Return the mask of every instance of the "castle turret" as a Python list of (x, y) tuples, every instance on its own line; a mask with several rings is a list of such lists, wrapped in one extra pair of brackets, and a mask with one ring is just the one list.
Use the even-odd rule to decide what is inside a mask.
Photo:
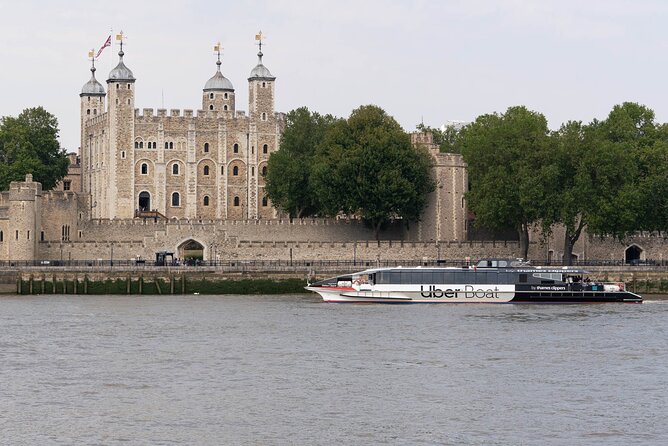
[(32, 261), (36, 258), (38, 237), (37, 232), (41, 225), (40, 221), (41, 211), (41, 199), (42, 189), (40, 183), (33, 181), (32, 174), (27, 174), (24, 182), (11, 182), (9, 193), (9, 230), (7, 236), (9, 245), (8, 254), (9, 259), (20, 261)]
[(134, 156), (133, 145), (135, 136), (134, 121), (135, 96), (134, 89), (135, 78), (132, 72), (124, 63), (122, 34), (116, 37), (120, 42), (119, 61), (116, 67), (109, 73), (108, 83), (108, 101), (109, 149), (102, 158), (102, 177), (106, 179), (103, 184), (98, 184), (98, 188), (105, 188), (107, 196), (97, 203), (103, 207), (96, 214), (103, 218), (133, 218), (135, 206), (134, 191)]
[(261, 32), (258, 36), (259, 43), (258, 64), (252, 69), (248, 79), (249, 83), (249, 112), (251, 117), (255, 116), (261, 120), (266, 121), (270, 119), (274, 112), (274, 83), (276, 78), (272, 75), (268, 68), (263, 65), (262, 59), (263, 55), (262, 50), (262, 35)]
[(221, 72), (220, 47), (220, 42), (213, 48), (217, 53), (218, 59), (216, 63), (217, 67), (216, 73), (206, 83), (203, 90), (202, 109), (216, 111), (235, 111), (235, 95), (234, 88), (230, 80), (223, 76)]
[[(93, 119), (103, 114), (105, 109), (105, 98), (106, 94), (103, 86), (95, 79), (95, 58), (91, 51), (91, 78), (82, 88), (80, 95), (80, 127), (81, 131), (80, 140), (80, 158), (83, 169), (82, 173), (84, 178), (89, 178), (90, 172), (90, 161), (92, 157), (92, 150), (94, 134), (88, 124)], [(90, 181), (82, 181), (82, 190), (86, 192), (90, 192)]]

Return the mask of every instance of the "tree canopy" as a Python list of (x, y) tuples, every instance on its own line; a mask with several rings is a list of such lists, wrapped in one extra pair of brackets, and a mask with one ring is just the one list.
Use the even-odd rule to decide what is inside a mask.
[(69, 164), (65, 151), (61, 148), (58, 139), (59, 130), (56, 117), (40, 107), (24, 109), (17, 117), (4, 116), (0, 120), (0, 187), (4, 190), (8, 188), (10, 182), (24, 180), (26, 173), (32, 173), (34, 180), (40, 182), (45, 190), (51, 189), (66, 175)]
[(475, 214), (477, 224), (490, 229), (516, 228), (519, 234), (522, 256), (527, 257), (529, 229), (532, 224), (542, 229), (543, 234), (549, 234), (556, 223), (565, 227), (564, 248), (564, 262), (571, 263), (573, 247), (586, 226), (589, 233), (622, 238), (640, 230), (665, 232), (668, 228), (668, 126), (655, 123), (653, 110), (635, 103), (627, 102), (614, 107), (606, 119), (589, 123), (567, 122), (556, 132), (549, 132), (544, 116), (523, 107), (511, 107), (503, 114), (482, 115), (456, 135), (454, 144), (460, 148), (468, 167), (471, 190), (467, 195), (469, 207)]
[(323, 139), (326, 131), (338, 120), (331, 115), (321, 115), (316, 112), (310, 112), (305, 106), (291, 111), (287, 114), (287, 122), (285, 130), (281, 138), (280, 149), (269, 157), (266, 178), (266, 192), (274, 206), (285, 211), (292, 217), (304, 217), (317, 214), (320, 210), (320, 206), (310, 184), (313, 162), (317, 147)]
[(541, 217), (541, 204), (545, 202), (544, 178), (549, 174), (542, 171), (546, 168), (545, 160), (549, 155), (551, 143), (546, 118), (541, 114), (520, 106), (510, 108), (503, 114), (489, 114), (480, 116), (460, 131), (456, 142), (468, 166), (468, 172), (471, 189), (467, 194), (469, 207), (475, 214), (476, 224), (493, 229), (515, 228), (519, 237), (521, 254), (527, 258), (530, 226), (538, 222)]
[(413, 147), (409, 136), (394, 119), (379, 107), (370, 105), (355, 109), (346, 121), (300, 108), (288, 113), (286, 127), (279, 150), (270, 156), (266, 178), (266, 191), (273, 203), (294, 217), (317, 215), (334, 216), (341, 214), (356, 215), (372, 225), (377, 236), (382, 225), (392, 219), (399, 218), (409, 221), (417, 221), (426, 205), (428, 193), (435, 189), (430, 170), (431, 158), (427, 152)]
[(338, 122), (327, 132), (316, 157), (312, 181), (313, 190), (317, 193), (323, 212), (328, 215), (335, 215), (339, 213), (358, 215), (372, 225), (377, 235), (382, 225), (395, 218), (401, 218), (407, 221), (418, 221), (427, 203), (427, 194), (436, 188), (430, 170), (432, 162), (430, 155), (423, 149), (413, 147), (409, 136), (393, 118), (378, 106), (368, 105), (355, 109), (347, 120)]

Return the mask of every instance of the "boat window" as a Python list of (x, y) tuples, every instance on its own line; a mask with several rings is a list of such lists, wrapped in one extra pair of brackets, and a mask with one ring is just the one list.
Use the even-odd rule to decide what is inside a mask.
[(498, 279), (498, 283), (501, 284), (510, 284), (514, 283), (514, 278), (512, 273), (503, 272), (499, 272)]
[(519, 274), (519, 282), (522, 283), (526, 283), (527, 281), (527, 274)]
[(389, 283), (394, 284), (400, 284), (401, 282), (401, 278), (400, 271), (392, 271), (389, 273), (390, 277)]
[(548, 273), (543, 272), (539, 273), (534, 273), (533, 275), (534, 277), (546, 280), (558, 281), (562, 281), (562, 274), (560, 273)]
[(478, 272), (475, 276), (477, 285), (478, 284), (493, 284), (497, 282), (497, 273), (495, 272)]

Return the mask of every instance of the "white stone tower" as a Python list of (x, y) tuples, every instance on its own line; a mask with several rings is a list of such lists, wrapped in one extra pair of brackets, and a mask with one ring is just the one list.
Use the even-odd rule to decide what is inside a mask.
[(100, 116), (105, 113), (105, 98), (106, 94), (104, 88), (95, 78), (95, 62), (94, 53), (91, 51), (90, 55), (91, 59), (91, 78), (82, 88), (80, 96), (80, 127), (81, 131), (80, 148), (80, 155), (82, 170), (82, 176), (81, 187), (83, 192), (91, 193), (91, 169), (93, 142), (93, 133), (87, 128), (89, 123), (96, 119), (104, 119)]
[(103, 201), (102, 218), (133, 218), (136, 205), (134, 198), (134, 186), (135, 182), (134, 173), (134, 154), (133, 145), (135, 137), (135, 91), (135, 78), (131, 70), (126, 67), (123, 61), (123, 34), (116, 37), (120, 42), (119, 63), (109, 74), (107, 82), (108, 100), (109, 148), (103, 156), (105, 184), (98, 187), (106, 187), (107, 193), (107, 199)]
[(266, 166), (270, 153), (278, 148), (281, 131), (274, 109), (275, 78), (263, 63), (262, 42), (263, 37), (261, 32), (255, 37), (259, 42), (258, 63), (252, 70), (248, 79), (249, 85), (249, 114), (251, 121), (249, 132), (249, 142), (251, 147), (248, 170), (248, 213), (247, 218), (257, 218), (262, 209), (262, 204), (264, 199), (264, 180), (262, 176), (262, 169)]

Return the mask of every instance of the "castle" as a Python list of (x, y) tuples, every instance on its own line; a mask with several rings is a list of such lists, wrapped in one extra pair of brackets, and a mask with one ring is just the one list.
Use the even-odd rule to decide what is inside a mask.
[[(95, 65), (80, 94), (81, 140), (79, 155), (72, 154), (69, 175), (53, 190), (45, 192), (29, 173), (24, 181), (12, 182), (8, 191), (0, 192), (0, 261), (39, 263), (59, 261), (109, 262), (115, 260), (152, 259), (157, 251), (169, 251), (181, 258), (193, 255), (208, 261), (244, 260), (356, 260), (408, 260), (461, 259), (468, 257), (515, 257), (519, 251), (517, 241), (472, 241), (465, 196), (468, 185), (466, 166), (460, 154), (440, 153), (430, 134), (412, 133), (412, 144), (425, 147), (432, 156), (436, 190), (429, 195), (428, 205), (419, 223), (398, 221), (382, 232), (379, 241), (363, 222), (353, 219), (288, 219), (275, 209), (264, 193), (264, 176), (270, 154), (279, 149), (280, 138), (286, 122), (285, 113), (275, 112), (276, 79), (263, 63), (261, 45), (257, 61), (248, 78), (248, 113), (236, 109), (234, 85), (221, 72), (220, 52), (216, 61), (217, 69), (202, 89), (201, 110), (135, 110), (135, 76), (125, 64), (122, 44), (117, 65), (109, 73), (106, 90), (95, 78)], [(612, 259), (663, 259), (668, 250), (660, 238), (640, 235), (628, 245), (583, 236), (573, 251), (579, 258)], [(558, 238), (531, 243), (530, 258), (558, 259), (563, 251)]]
[(263, 64), (261, 46), (257, 64), (250, 72), (248, 80), (249, 98), (248, 113), (237, 110), (233, 85), (221, 72), (220, 52), (218, 52), (217, 71), (203, 86), (201, 108), (195, 115), (192, 110), (163, 110), (143, 109), (141, 115), (135, 108), (135, 76), (125, 64), (122, 40), (118, 65), (108, 74), (107, 90), (95, 79), (95, 66), (91, 68), (91, 78), (83, 87), (81, 93), (81, 136), (82, 192), (90, 195), (90, 217), (97, 219), (132, 218), (146, 211), (155, 211), (168, 218), (240, 219), (247, 218), (272, 218), (276, 214), (264, 193), (263, 175), (270, 154), (277, 149), (285, 120), (285, 114), (274, 111), (275, 78)]
[[(45, 191), (28, 175), (24, 181), (12, 183), (9, 191), (0, 193), (0, 260), (35, 261), (107, 259), (115, 255), (117, 259), (151, 258), (156, 251), (169, 250), (182, 257), (186, 251), (197, 251), (206, 261), (226, 257), (249, 258), (270, 258), (349, 257), (351, 248), (362, 256), (377, 258), (379, 253), (365, 253), (362, 243), (374, 239), (372, 231), (356, 220), (319, 219), (297, 220), (286, 219), (273, 207), (264, 193), (264, 179), (270, 154), (279, 148), (280, 137), (285, 126), (285, 114), (275, 111), (276, 78), (264, 64), (261, 42), (257, 65), (251, 69), (248, 79), (249, 102), (247, 114), (237, 109), (233, 83), (222, 74), (219, 51), (216, 71), (202, 88), (201, 109), (195, 113), (190, 110), (135, 109), (135, 76), (125, 63), (122, 43), (118, 63), (108, 76), (106, 89), (96, 80), (93, 60), (90, 80), (84, 84), (80, 94), (81, 142), (78, 156), (70, 154), (70, 173), (53, 191)], [(440, 154), (428, 135), (414, 135), (413, 143), (427, 146), (434, 159), (434, 173), (438, 183), (422, 222), (408, 227), (400, 221), (383, 233), (382, 238), (404, 250), (403, 242), (434, 244), (434, 240), (466, 241), (466, 210), (463, 196), (468, 179), (463, 161), (458, 154)], [(437, 254), (411, 248), (403, 257), (430, 256)]]

